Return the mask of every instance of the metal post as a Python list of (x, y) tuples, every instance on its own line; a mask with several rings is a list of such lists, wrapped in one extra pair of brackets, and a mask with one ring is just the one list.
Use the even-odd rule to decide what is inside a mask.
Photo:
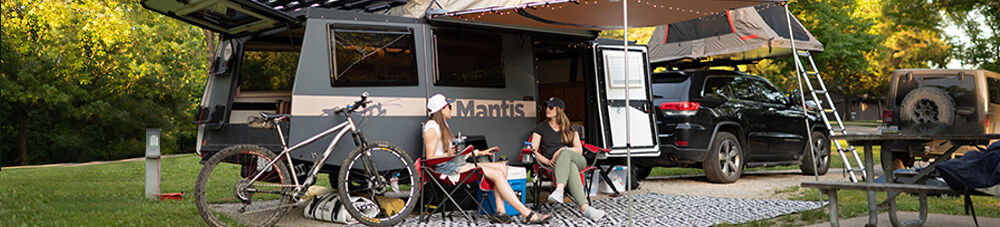
[[(804, 70), (804, 67), (800, 70), (801, 63), (795, 46), (794, 33), (792, 29), (791, 22), (792, 18), (786, 2), (784, 6), (786, 13), (786, 18), (789, 34), (789, 38), (792, 50), (792, 55), (795, 65), (795, 76), (798, 85), (800, 102), (802, 107), (802, 113), (805, 118), (805, 127), (807, 138), (807, 152), (810, 152), (811, 162), (814, 174), (815, 180), (819, 182), (816, 157), (815, 148), (811, 135), (811, 129), (807, 109), (807, 105), (805, 102), (804, 90), (802, 84), (802, 80), (808, 80), (808, 78), (803, 76), (802, 70)], [(818, 194), (820, 203), (824, 200), (820, 191)], [(823, 112), (819, 113), (823, 115)], [(820, 111), (825, 111), (821, 109)]]
[(627, 156), (626, 161), (627, 167), (625, 183), (626, 181), (626, 191), (628, 226), (632, 226), (633, 224), (631, 200), (631, 195), (627, 192), (631, 192), (631, 175), (632, 171), (631, 158), (631, 139), (630, 134), (631, 130), (630, 117), (630, 101), (629, 92), (630, 88), (628, 56), (629, 52), (628, 39), (628, 9), (627, 0), (623, 1), (623, 26), (624, 66), (625, 87), (626, 131), (626, 151)]
[(145, 197), (149, 199), (156, 199), (157, 195), (160, 194), (159, 188), (160, 182), (160, 157), (161, 159), (160, 150), (160, 128), (147, 128), (145, 140), (146, 140), (145, 164)]

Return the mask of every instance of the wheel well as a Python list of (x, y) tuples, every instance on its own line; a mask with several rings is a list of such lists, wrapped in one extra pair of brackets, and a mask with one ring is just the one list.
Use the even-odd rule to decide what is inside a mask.
[(745, 139), (740, 126), (735, 124), (727, 124), (720, 126), (716, 133), (721, 132), (727, 132), (732, 134), (737, 137), (737, 138), (740, 142), (741, 147), (743, 147), (745, 151), (746, 149), (746, 139)]

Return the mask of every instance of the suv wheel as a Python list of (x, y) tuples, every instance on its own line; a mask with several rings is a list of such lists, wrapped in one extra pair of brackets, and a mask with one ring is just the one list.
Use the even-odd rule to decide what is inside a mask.
[[(804, 174), (812, 174), (825, 175), (829, 169), (830, 161), (830, 142), (824, 134), (817, 132), (812, 132), (812, 146), (813, 150), (811, 152), (807, 151), (809, 147), (804, 148), (804, 155), (801, 157), (799, 166)], [(817, 157), (815, 159), (816, 163), (813, 163), (813, 157)]]
[(713, 140), (710, 148), (708, 158), (704, 161), (702, 165), (707, 178), (710, 182), (721, 183), (730, 183), (734, 182), (741, 176), (744, 164), (743, 153), (739, 142), (733, 134), (726, 132), (718, 132)]
[(955, 109), (954, 103), (950, 96), (943, 90), (933, 87), (922, 87), (910, 91), (904, 98), (901, 104), (901, 112), (900, 119), (904, 121), (911, 121), (914, 123), (942, 123), (950, 125), (953, 121)]

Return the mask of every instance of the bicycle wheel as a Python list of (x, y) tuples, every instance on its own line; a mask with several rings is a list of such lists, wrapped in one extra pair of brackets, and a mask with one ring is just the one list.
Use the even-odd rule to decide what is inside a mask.
[[(255, 145), (235, 145), (224, 149), (211, 157), (204, 165), (197, 178), (195, 185), (195, 202), (200, 215), (210, 226), (241, 226), (245, 225), (262, 226), (272, 226), (290, 210), (294, 200), (290, 194), (294, 186), (290, 173), (282, 160), (276, 161), (274, 165), (269, 167), (266, 165), (276, 158), (275, 154), (269, 150)], [(257, 181), (251, 180), (257, 176)]]
[(339, 173), (339, 182), (330, 182), (338, 184), (338, 192), (340, 196), (341, 204), (351, 204), (345, 207), (350, 214), (360, 223), (371, 226), (385, 226), (394, 225), (405, 219), (408, 214), (414, 210), (420, 193), (420, 177), (412, 160), (406, 153), (394, 145), (387, 142), (378, 141), (368, 143), (367, 146), (353, 150), (344, 161)]

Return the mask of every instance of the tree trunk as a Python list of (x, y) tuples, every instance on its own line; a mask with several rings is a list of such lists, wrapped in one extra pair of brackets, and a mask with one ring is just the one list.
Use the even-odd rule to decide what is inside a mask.
[(19, 108), (18, 112), (21, 112), (17, 116), (18, 120), (19, 142), (19, 153), (20, 151), (19, 164), (22, 165), (29, 165), (28, 159), (27, 150), (27, 137), (28, 133), (27, 128), (27, 123), (29, 116), (27, 112), (24, 108)]

